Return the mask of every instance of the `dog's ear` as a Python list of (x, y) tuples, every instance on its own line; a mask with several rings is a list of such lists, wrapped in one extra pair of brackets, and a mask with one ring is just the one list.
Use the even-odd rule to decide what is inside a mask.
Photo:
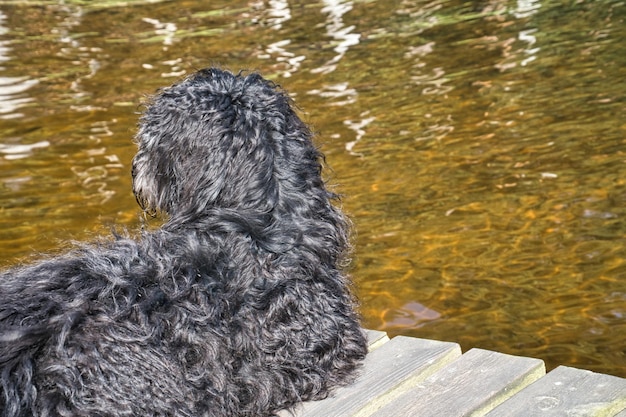
[(152, 216), (159, 214), (170, 214), (177, 205), (179, 200), (178, 189), (179, 175), (175, 169), (179, 159), (175, 150), (169, 149), (177, 147), (177, 143), (169, 143), (155, 133), (143, 127), (139, 129), (136, 139), (140, 147), (132, 162), (132, 178), (133, 192), (138, 203), (144, 212)]
[(153, 217), (157, 215), (156, 199), (153, 197), (156, 190), (156, 185), (153, 179), (144, 174), (149, 170), (146, 168), (147, 161), (138, 154), (133, 160), (131, 172), (132, 180), (132, 187), (133, 193), (137, 202), (144, 212)]

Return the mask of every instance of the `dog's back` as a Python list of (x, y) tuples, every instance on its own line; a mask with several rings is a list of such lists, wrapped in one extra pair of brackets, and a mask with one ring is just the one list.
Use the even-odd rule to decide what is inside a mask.
[(180, 390), (184, 385), (179, 367), (168, 357), (159, 340), (164, 337), (164, 321), (155, 319), (161, 296), (157, 268), (151, 257), (134, 241), (122, 239), (99, 246), (86, 247), (71, 254), (49, 260), (33, 266), (11, 269), (0, 276), (0, 370), (2, 416), (45, 416), (52, 415), (91, 416), (96, 415), (107, 416), (138, 415), (153, 410), (176, 410), (176, 415), (194, 415), (186, 412)]
[(310, 131), (296, 115), (287, 96), (257, 74), (237, 75), (215, 69), (203, 70), (157, 95), (144, 113), (137, 138), (139, 150), (133, 162), (134, 190), (144, 210), (163, 214), (167, 220), (161, 229), (142, 233), (138, 239), (123, 238), (79, 249), (71, 254), (6, 272), (0, 279), (0, 372), (3, 416), (136, 416), (267, 416), (305, 400), (324, 398), (335, 387), (349, 382), (367, 350), (346, 277), (341, 270), (349, 248), (347, 221), (331, 202), (336, 196), (326, 189), (321, 177), (321, 155), (312, 143)]

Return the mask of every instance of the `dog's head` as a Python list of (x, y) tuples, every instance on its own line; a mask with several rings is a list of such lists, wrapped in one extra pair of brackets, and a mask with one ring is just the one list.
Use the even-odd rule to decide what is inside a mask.
[(142, 117), (136, 138), (139, 148), (133, 162), (133, 189), (139, 203), (146, 211), (167, 213), (171, 227), (186, 225), (230, 231), (243, 232), (260, 245), (275, 253), (297, 244), (307, 248), (321, 258), (333, 263), (348, 249), (348, 224), (342, 213), (330, 203), (337, 195), (327, 190), (321, 176), (323, 154), (313, 145), (311, 132), (294, 111), (290, 98), (273, 83), (256, 74), (238, 75), (212, 68), (199, 71), (180, 82), (159, 92), (148, 105)]
[(264, 79), (259, 74), (236, 75), (220, 69), (211, 68), (199, 71), (180, 82), (160, 91), (149, 103), (141, 119), (136, 139), (139, 149), (133, 161), (133, 191), (144, 210), (152, 212), (164, 212), (171, 216), (198, 216), (212, 208), (249, 209), (265, 213), (274, 209), (280, 199), (280, 194), (291, 190), (302, 195), (307, 189), (323, 187), (320, 176), (320, 154), (311, 141), (311, 132), (295, 113), (290, 98), (273, 83)]

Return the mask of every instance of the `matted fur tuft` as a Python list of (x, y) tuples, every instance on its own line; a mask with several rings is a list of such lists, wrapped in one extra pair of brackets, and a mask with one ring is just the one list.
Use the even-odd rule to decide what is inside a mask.
[(119, 236), (112, 242), (96, 244), (36, 264), (5, 271), (0, 277), (0, 415), (4, 417), (39, 416), (180, 416), (197, 417), (270, 416), (301, 401), (325, 398), (334, 387), (350, 382), (366, 353), (366, 343), (356, 315), (347, 277), (341, 270), (349, 250), (347, 220), (331, 202), (337, 197), (326, 188), (321, 177), (321, 154), (312, 143), (310, 130), (298, 117), (287, 94), (257, 74), (239, 75), (213, 68), (200, 71), (177, 84), (160, 91), (146, 107), (136, 138), (139, 150), (133, 161), (133, 186), (138, 202), (147, 212), (164, 214), (165, 222), (160, 229), (143, 232), (137, 240)]

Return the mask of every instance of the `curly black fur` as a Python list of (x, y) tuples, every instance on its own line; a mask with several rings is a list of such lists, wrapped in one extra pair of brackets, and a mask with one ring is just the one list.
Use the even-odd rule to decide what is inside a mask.
[(112, 241), (87, 246), (36, 264), (5, 271), (0, 277), (0, 414), (5, 417), (30, 416), (268, 416), (303, 401), (324, 398), (334, 387), (350, 382), (367, 349), (357, 318), (347, 278), (342, 271), (349, 246), (347, 220), (331, 202), (337, 197), (326, 188), (321, 177), (321, 155), (311, 141), (311, 132), (295, 113), (289, 96), (257, 74), (237, 75), (218, 69), (205, 69), (160, 92), (147, 106), (136, 137), (139, 149), (133, 161), (134, 193), (144, 210), (164, 214), (165, 224), (155, 231), (144, 231), (138, 239), (119, 237)]

